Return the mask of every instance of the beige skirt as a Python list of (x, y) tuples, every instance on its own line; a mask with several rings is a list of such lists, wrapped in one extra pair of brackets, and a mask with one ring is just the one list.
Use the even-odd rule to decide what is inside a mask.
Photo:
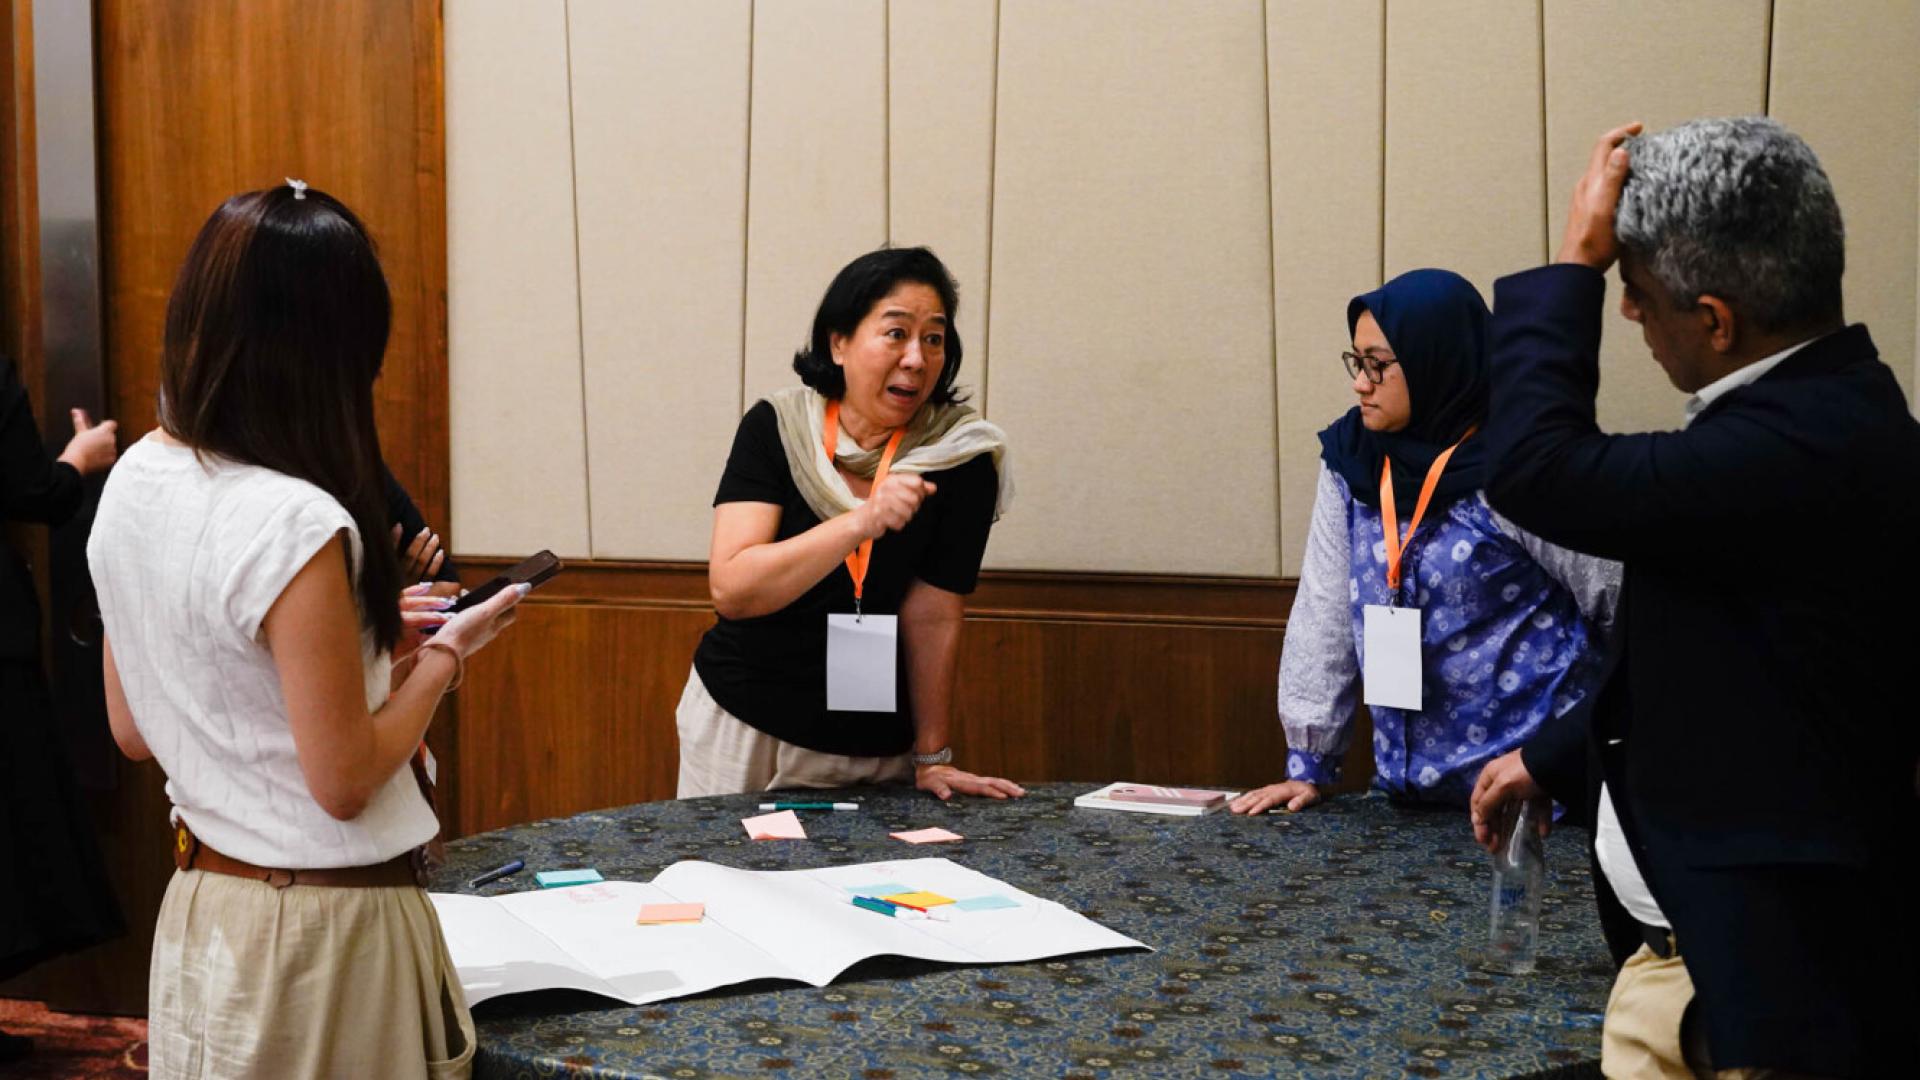
[(475, 1046), (474, 1028), (435, 913), (424, 890), (409, 887), (337, 888), (297, 885), (278, 890), (266, 883), (195, 870), (175, 873), (167, 889), (157, 923), (151, 968), (149, 1014), (150, 1073), (163, 1078), (285, 1078), (370, 1077), (435, 1080), (470, 1077)]
[(675, 715), (679, 742), (679, 766), (676, 798), (685, 798), (795, 788), (834, 788), (857, 785), (913, 782), (914, 773), (910, 754), (878, 757), (855, 757), (816, 752), (767, 735), (731, 715), (712, 698), (696, 670), (691, 670)]

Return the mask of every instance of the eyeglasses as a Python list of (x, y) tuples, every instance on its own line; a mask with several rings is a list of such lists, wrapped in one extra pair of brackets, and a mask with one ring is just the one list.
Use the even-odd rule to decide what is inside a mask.
[(1397, 358), (1390, 356), (1379, 356), (1369, 353), (1356, 354), (1350, 351), (1342, 351), (1341, 358), (1344, 366), (1350, 378), (1357, 377), (1364, 371), (1370, 382), (1376, 385), (1383, 383), (1385, 370), (1389, 367), (1397, 363)]

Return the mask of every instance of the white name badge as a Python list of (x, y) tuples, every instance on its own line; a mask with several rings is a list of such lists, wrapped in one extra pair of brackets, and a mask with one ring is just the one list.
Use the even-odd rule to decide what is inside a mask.
[(1363, 701), (1370, 706), (1381, 706), (1417, 711), (1422, 708), (1421, 611), (1415, 608), (1366, 605), (1363, 614), (1363, 643), (1365, 660), (1363, 671)]
[(875, 615), (829, 614), (827, 648), (827, 708), (834, 711), (895, 712), (898, 706), (896, 676), (898, 626), (897, 615)]

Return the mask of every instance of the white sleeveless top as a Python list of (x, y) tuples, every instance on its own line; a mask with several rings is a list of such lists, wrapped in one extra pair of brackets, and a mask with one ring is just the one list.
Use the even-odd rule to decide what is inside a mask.
[[(438, 824), (407, 766), (396, 771), (356, 819), (342, 822), (328, 815), (313, 797), (299, 765), (275, 663), (264, 640), (263, 618), (292, 578), (338, 533), (347, 535), (355, 578), (362, 560), (361, 539), (351, 515), (330, 495), (311, 483), (266, 469), (176, 446), (149, 435), (124, 453), (108, 478), (88, 545), (88, 559), (115, 663), (135, 725), (168, 777), (166, 789), (175, 813), (203, 842), (226, 855), (266, 867), (321, 868), (378, 864), (430, 840)], [(391, 662), (362, 628), (366, 705), (377, 710), (388, 697)]]

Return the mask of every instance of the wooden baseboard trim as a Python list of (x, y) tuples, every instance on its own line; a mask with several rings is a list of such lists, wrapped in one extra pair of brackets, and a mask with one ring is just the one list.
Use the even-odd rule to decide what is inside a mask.
[[(979, 588), (968, 600), (969, 619), (1283, 629), (1298, 585), (1296, 579), (1013, 570), (983, 571)], [(543, 586), (528, 602), (577, 606), (675, 610), (711, 610), (704, 563), (677, 561), (569, 560), (565, 571)], [(462, 557), (462, 579), (470, 588), (512, 565), (516, 560), (496, 557)]]

